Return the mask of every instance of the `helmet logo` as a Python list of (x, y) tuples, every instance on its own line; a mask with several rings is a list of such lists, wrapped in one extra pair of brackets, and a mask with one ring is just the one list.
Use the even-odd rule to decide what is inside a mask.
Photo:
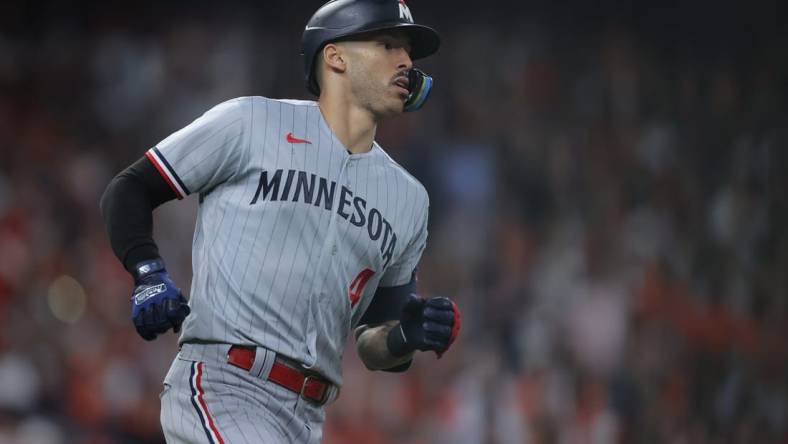
[(399, 6), (399, 15), (400, 19), (402, 19), (412, 23), (414, 22), (414, 20), (408, 6), (406, 5), (404, 0), (398, 0)]

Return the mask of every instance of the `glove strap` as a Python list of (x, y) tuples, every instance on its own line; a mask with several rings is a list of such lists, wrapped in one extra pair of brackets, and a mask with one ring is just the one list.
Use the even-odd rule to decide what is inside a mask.
[(387, 347), (392, 356), (397, 357), (403, 356), (415, 350), (415, 349), (408, 344), (403, 330), (401, 324), (399, 324), (390, 330), (386, 339)]
[(162, 258), (156, 258), (140, 262), (135, 265), (133, 274), (136, 281), (138, 281), (143, 278), (153, 273), (159, 272), (165, 270), (165, 264)]

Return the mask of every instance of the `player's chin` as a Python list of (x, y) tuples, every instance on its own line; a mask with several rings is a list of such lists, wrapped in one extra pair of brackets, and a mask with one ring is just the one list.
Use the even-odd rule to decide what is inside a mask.
[(374, 102), (374, 113), (380, 118), (393, 117), (402, 114), (404, 110), (404, 105), (407, 99), (407, 94), (403, 94), (398, 88), (387, 91), (381, 95), (379, 99)]
[(389, 100), (384, 103), (380, 103), (376, 108), (375, 113), (379, 118), (384, 118), (393, 117), (402, 114), (404, 110), (404, 102), (400, 101), (393, 101)]

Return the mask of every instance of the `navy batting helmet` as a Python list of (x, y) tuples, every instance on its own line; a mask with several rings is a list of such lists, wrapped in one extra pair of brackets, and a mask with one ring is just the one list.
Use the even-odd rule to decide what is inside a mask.
[(304, 58), (304, 70), (307, 89), (315, 95), (320, 95), (320, 88), (316, 80), (314, 69), (316, 55), (327, 43), (341, 40), (345, 38), (374, 31), (393, 29), (401, 30), (409, 36), (411, 48), (410, 58), (414, 60), (428, 56), (437, 51), (440, 41), (438, 34), (432, 28), (414, 23), (412, 15), (404, 0), (331, 0), (318, 9), (307, 23), (302, 38), (302, 54)]

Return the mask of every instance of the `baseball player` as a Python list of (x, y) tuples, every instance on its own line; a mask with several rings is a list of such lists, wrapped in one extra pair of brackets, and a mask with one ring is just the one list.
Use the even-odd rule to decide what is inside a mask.
[[(369, 369), (399, 372), (408, 369), (416, 351), (446, 352), (460, 331), (460, 317), (456, 304), (444, 297), (424, 299), (415, 295), (415, 271), (427, 238), (428, 195), (422, 185), (387, 155), (374, 140), (377, 124), (384, 118), (422, 107), (431, 89), (432, 79), (411, 63), (436, 51), (440, 41), (434, 29), (416, 24), (404, 0), (333, 0), (318, 8), (302, 33), (306, 88), (320, 98), (317, 102), (244, 97), (223, 102), (145, 152), (145, 156), (113, 178), (102, 198), (101, 207), (113, 250), (134, 279), (131, 317), (138, 334), (149, 341), (171, 329), (180, 333), (180, 350), (165, 378), (161, 400), (161, 423), (168, 443), (315, 443), (321, 440), (325, 404), (337, 398), (341, 381), (341, 363), (347, 334), (354, 330), (358, 355)], [(152, 237), (152, 210), (162, 203), (191, 194), (199, 195), (199, 211), (193, 242), (193, 278), (189, 303), (168, 274)]]

